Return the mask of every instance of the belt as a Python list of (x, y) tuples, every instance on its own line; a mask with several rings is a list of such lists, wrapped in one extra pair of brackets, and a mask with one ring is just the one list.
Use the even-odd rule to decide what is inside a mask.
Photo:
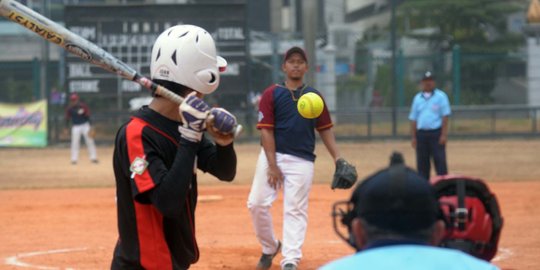
[(423, 133), (433, 133), (441, 131), (441, 128), (437, 128), (439, 129), (420, 129), (416, 132)]

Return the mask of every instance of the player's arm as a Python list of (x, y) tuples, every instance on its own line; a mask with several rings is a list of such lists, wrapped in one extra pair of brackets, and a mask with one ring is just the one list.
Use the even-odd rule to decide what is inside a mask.
[(198, 162), (197, 167), (203, 171), (211, 174), (223, 181), (232, 181), (236, 175), (237, 161), (237, 157), (234, 148), (233, 143), (223, 146), (213, 143), (203, 135), (202, 141), (197, 154), (197, 158)]
[(279, 188), (282, 184), (284, 178), (282, 173), (277, 164), (276, 155), (276, 148), (274, 134), (274, 130), (269, 128), (261, 128), (261, 143), (265, 153), (267, 160), (269, 168), (268, 169), (268, 183), (275, 189)]
[(257, 129), (259, 129), (261, 133), (261, 142), (269, 167), (267, 172), (268, 182), (273, 188), (277, 189), (283, 184), (283, 175), (277, 164), (276, 155), (276, 147), (274, 133), (274, 126), (275, 122), (274, 115), (274, 96), (275, 86), (271, 86), (265, 90), (261, 96), (261, 99), (259, 103), (259, 117), (257, 125)]
[(417, 130), (417, 121), (418, 113), (416, 109), (416, 101), (417, 97), (416, 95), (413, 99), (413, 103), (412, 103), (409, 115), (410, 125), (411, 145), (414, 148), (416, 148), (417, 144), (416, 134)]
[(178, 218), (183, 211), (187, 195), (194, 176), (193, 169), (195, 165), (195, 158), (198, 148), (198, 144), (184, 140), (181, 140), (177, 149), (177, 152), (173, 163), (168, 170), (158, 153), (152, 149), (149, 154), (148, 161), (148, 169), (150, 176), (156, 184), (153, 188), (148, 191), (148, 198), (163, 215), (172, 218)]
[(335, 162), (341, 157), (335, 138), (335, 136), (331, 128), (327, 129), (321, 130), (320, 129), (319, 134), (325, 146)]
[(442, 110), (442, 118), (441, 135), (439, 139), (439, 143), (444, 145), (447, 141), (448, 127), (449, 117), (451, 113), (451, 111), (449, 101), (446, 95), (443, 102), (441, 112)]
[(341, 157), (339, 150), (336, 143), (335, 136), (332, 130), (333, 124), (331, 119), (330, 114), (325, 101), (323, 110), (316, 123), (316, 130), (318, 131), (321, 138), (325, 146), (335, 162)]

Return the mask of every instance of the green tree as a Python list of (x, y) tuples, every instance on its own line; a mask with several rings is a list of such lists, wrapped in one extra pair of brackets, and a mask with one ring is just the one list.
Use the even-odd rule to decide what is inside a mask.
[[(497, 61), (484, 61), (483, 56), (504, 55), (519, 48), (524, 43), (521, 35), (510, 33), (506, 28), (507, 16), (515, 12), (526, 9), (528, 0), (462, 0), (442, 1), (406, 0), (398, 9), (400, 30), (402, 34), (428, 41), (434, 53), (440, 53), (451, 50), (454, 45), (460, 45), (463, 60), (461, 65), (462, 83), (462, 91), (471, 93), (463, 95), (473, 98), (470, 103), (489, 103), (489, 96), (494, 87), (498, 69), (504, 58)], [(408, 29), (431, 28), (437, 29), (431, 35), (413, 35)], [(475, 59), (467, 61), (468, 56)]]

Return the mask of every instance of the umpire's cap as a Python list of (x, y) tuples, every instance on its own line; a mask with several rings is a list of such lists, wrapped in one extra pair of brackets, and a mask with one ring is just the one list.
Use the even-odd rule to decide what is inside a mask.
[(436, 222), (438, 215), (438, 210), (439, 206), (434, 192), (428, 181), (409, 168), (405, 166), (403, 156), (399, 153), (393, 153), (390, 166), (378, 172), (364, 180), (354, 191), (350, 202), (353, 204), (353, 216), (362, 218), (371, 225), (397, 233), (406, 233), (428, 228)]

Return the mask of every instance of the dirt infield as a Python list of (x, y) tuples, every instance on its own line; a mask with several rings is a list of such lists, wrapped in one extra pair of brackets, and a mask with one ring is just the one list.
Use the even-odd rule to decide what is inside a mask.
[[(51, 148), (47, 149), (0, 149), (0, 249), (0, 269), (33, 269), (108, 269), (117, 234), (113, 175), (110, 162), (112, 148), (98, 148), (101, 164), (93, 165), (83, 156), (78, 166), (69, 166), (69, 154), (66, 148)], [(486, 178), (499, 199), (505, 220), (500, 251), (495, 263), (506, 270), (527, 269), (540, 269), (540, 214), (538, 190), (540, 190), (540, 140), (510, 140), (506, 141), (463, 141), (453, 142), (448, 146), (450, 171)], [(237, 179), (231, 184), (219, 183), (207, 176), (201, 176), (200, 196), (209, 200), (200, 201), (196, 214), (197, 236), (201, 251), (200, 261), (192, 269), (252, 269), (260, 254), (247, 211), (246, 202), (250, 182), (259, 148), (256, 144), (237, 145), (240, 160)], [(314, 185), (310, 198), (308, 233), (304, 247), (304, 258), (300, 264), (301, 269), (314, 269), (331, 260), (353, 252), (336, 236), (331, 227), (330, 208), (334, 201), (348, 198), (351, 191), (331, 191), (328, 186), (333, 167), (323, 147), (319, 146)], [(374, 143), (340, 144), (343, 155), (355, 163), (362, 177), (385, 165), (392, 148), (404, 152), (409, 164), (413, 164), (414, 154), (406, 142), (378, 142)], [(281, 235), (281, 222), (282, 203), (279, 199), (273, 208), (277, 233)]]

